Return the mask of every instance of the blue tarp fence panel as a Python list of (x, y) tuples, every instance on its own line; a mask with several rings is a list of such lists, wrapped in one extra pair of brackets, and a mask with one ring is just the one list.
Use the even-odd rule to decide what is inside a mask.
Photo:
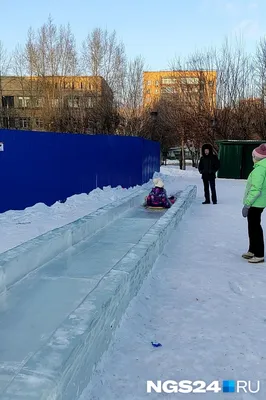
[(75, 194), (88, 193), (97, 187), (102, 188), (109, 185), (113, 187), (120, 185), (125, 188), (145, 183), (152, 177), (154, 172), (160, 170), (160, 144), (155, 142), (136, 137), (129, 137), (110, 135), (94, 135), (68, 134), (45, 132), (10, 130), (0, 130), (0, 140), (3, 144), (3, 151), (0, 151), (0, 172), (1, 180), (0, 213), (10, 210), (21, 210), (39, 203), (44, 203), (49, 206), (59, 200), (63, 200)]

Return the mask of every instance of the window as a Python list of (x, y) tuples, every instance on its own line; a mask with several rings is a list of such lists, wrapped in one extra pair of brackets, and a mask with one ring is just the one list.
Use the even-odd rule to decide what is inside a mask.
[(155, 93), (158, 94), (159, 93), (159, 89), (155, 89)]
[(7, 117), (3, 117), (3, 127), (7, 129), (9, 129), (9, 118)]
[(157, 86), (159, 86), (159, 81), (157, 79), (155, 82), (155, 86), (159, 87)]
[(71, 97), (73, 98), (69, 98), (68, 101), (68, 106), (72, 108), (76, 108), (80, 107), (80, 98), (78, 97)]
[(7, 129), (10, 129), (15, 128), (15, 118), (13, 117), (3, 117), (3, 127)]
[(175, 91), (176, 90), (172, 87), (163, 87), (162, 89), (162, 93), (174, 93)]
[(86, 104), (87, 102), (87, 108), (93, 108), (93, 99), (90, 97), (88, 97), (87, 100)]
[(22, 129), (28, 129), (30, 125), (30, 118), (20, 118), (19, 120), (21, 130)]
[(14, 117), (10, 117), (9, 120), (9, 127), (11, 128), (15, 128), (16, 124), (15, 122), (15, 118)]
[(195, 78), (189, 77), (187, 78), (181, 78), (181, 83), (184, 84), (199, 84), (199, 78)]
[(150, 89), (147, 89), (146, 93), (149, 94), (150, 94)]
[(2, 96), (2, 107), (5, 108), (14, 108), (14, 96)]
[(21, 108), (26, 108), (30, 107), (31, 103), (30, 105), (30, 97), (18, 97), (18, 107)]
[(83, 82), (81, 82), (80, 85), (80, 89), (83, 89)]
[(36, 101), (36, 107), (39, 107), (37, 108), (42, 107), (43, 107), (44, 102), (44, 98), (37, 98)]
[(59, 106), (59, 99), (55, 98), (53, 99), (51, 99), (51, 104), (52, 108), (58, 108)]
[(36, 118), (36, 127), (42, 129), (44, 126), (43, 120), (39, 118)]
[(33, 97), (31, 102), (31, 106), (34, 108), (39, 108), (43, 106), (43, 98), (39, 98)]
[(162, 81), (163, 84), (175, 84), (177, 81), (177, 79), (173, 78), (163, 78)]
[(18, 129), (20, 128), (20, 118), (18, 117), (16, 118), (15, 119), (15, 128)]
[(74, 90), (75, 89), (75, 85), (73, 81), (72, 86), (72, 90)]
[(147, 85), (151, 85), (151, 80), (148, 80), (147, 83)]

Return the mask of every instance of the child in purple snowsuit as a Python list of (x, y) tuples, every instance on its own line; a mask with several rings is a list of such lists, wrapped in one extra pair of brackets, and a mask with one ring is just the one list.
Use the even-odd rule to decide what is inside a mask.
[(148, 206), (153, 207), (159, 207), (170, 208), (172, 204), (168, 198), (166, 191), (164, 188), (164, 184), (162, 180), (160, 178), (156, 178), (153, 180), (154, 186), (154, 187), (149, 194), (146, 200), (147, 207)]

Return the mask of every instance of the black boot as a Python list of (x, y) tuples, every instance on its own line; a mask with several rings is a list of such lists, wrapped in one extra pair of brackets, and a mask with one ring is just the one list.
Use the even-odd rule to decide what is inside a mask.
[(210, 204), (210, 201), (206, 201), (206, 199), (203, 203), (202, 201), (202, 204)]

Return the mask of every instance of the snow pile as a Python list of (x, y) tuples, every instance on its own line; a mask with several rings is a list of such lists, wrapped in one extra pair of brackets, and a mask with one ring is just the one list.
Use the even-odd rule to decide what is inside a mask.
[[(141, 187), (136, 185), (134, 188), (125, 189), (120, 186), (113, 188), (109, 186), (102, 189), (97, 188), (88, 194), (75, 195), (67, 199), (65, 203), (58, 202), (49, 207), (42, 203), (37, 204), (24, 210), (11, 210), (4, 213), (0, 214), (0, 236), (2, 239), (0, 242), (0, 253), (12, 248), (49, 231), (72, 222), (112, 202), (138, 192)], [(164, 181), (169, 195), (173, 194), (182, 189), (179, 183), (182, 176), (181, 172), (175, 166), (173, 170), (169, 167), (162, 167), (160, 175)], [(142, 186), (142, 188), (149, 190), (152, 186), (152, 180)]]
[(161, 170), (160, 173), (155, 173), (154, 176), (160, 176), (168, 181), (169, 181), (169, 177), (177, 178), (190, 179), (197, 179), (197, 181), (200, 177), (199, 173), (197, 169), (192, 167), (187, 167), (187, 169), (186, 170), (182, 170), (181, 171), (179, 167), (172, 165), (168, 165), (170, 166), (161, 166)]
[(109, 186), (102, 189), (97, 188), (88, 194), (75, 195), (67, 199), (65, 203), (56, 202), (55, 204), (49, 207), (42, 203), (37, 204), (24, 210), (11, 210), (4, 213), (0, 214), (0, 236), (2, 239), (0, 242), (0, 253), (5, 251), (33, 238), (43, 234), (51, 230), (62, 226), (72, 222), (118, 199), (126, 197), (135, 192), (138, 193), (139, 186), (132, 188), (124, 189), (120, 186), (116, 188), (112, 188)]

